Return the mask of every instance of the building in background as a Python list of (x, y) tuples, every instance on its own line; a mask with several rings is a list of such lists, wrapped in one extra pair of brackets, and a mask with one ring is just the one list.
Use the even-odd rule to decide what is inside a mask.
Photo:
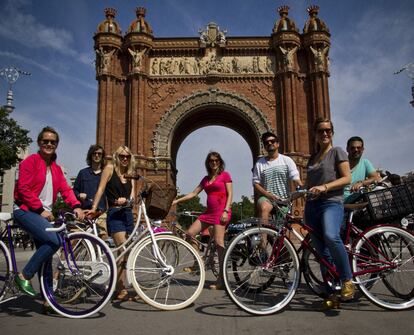
[[(18, 164), (12, 168), (8, 170), (6, 170), (4, 174), (0, 176), (0, 212), (13, 212), (14, 190), (15, 182), (18, 176)], [(29, 149), (27, 149), (19, 155), (20, 160), (25, 159), (29, 154)]]

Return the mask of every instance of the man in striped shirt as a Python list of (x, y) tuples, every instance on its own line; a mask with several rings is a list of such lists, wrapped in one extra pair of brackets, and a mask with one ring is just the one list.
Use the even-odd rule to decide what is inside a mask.
[(271, 211), (273, 207), (272, 203), (279, 199), (286, 199), (290, 193), (289, 180), (293, 180), (296, 185), (303, 186), (296, 164), (290, 157), (283, 155), (278, 152), (279, 146), (279, 141), (278, 136), (270, 132), (267, 132), (262, 135), (261, 139), (264, 147), (267, 152), (267, 156), (259, 158), (255, 165), (253, 172), (253, 184), (255, 191), (259, 194), (258, 203), (259, 215), (263, 222), (267, 223)]

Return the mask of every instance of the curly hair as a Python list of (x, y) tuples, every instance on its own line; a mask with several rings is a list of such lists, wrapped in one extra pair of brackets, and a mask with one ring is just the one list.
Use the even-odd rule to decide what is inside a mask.
[(105, 151), (101, 145), (97, 144), (94, 144), (90, 146), (87, 153), (86, 162), (88, 166), (91, 166), (92, 164), (92, 155), (93, 155), (95, 151), (100, 150), (98, 149), (102, 150), (102, 158), (101, 163), (101, 167), (102, 169), (104, 165)]

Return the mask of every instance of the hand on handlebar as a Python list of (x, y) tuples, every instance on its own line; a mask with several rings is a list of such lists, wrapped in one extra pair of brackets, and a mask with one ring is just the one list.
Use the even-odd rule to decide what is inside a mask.
[(126, 204), (127, 200), (125, 197), (121, 197), (117, 199), (116, 198), (115, 203), (117, 205), (122, 206)]
[(41, 216), (48, 220), (50, 222), (54, 221), (54, 219), (55, 219), (53, 214), (51, 214), (53, 213), (47, 210), (44, 210), (41, 214)]
[(319, 185), (315, 186), (309, 189), (309, 192), (315, 195), (319, 195), (325, 193), (326, 193), (327, 189), (326, 185)]
[(93, 209), (87, 210), (84, 212), (86, 218), (91, 219), (93, 219), (101, 215), (102, 214), (101, 211), (91, 208)]
[(276, 195), (272, 194), (271, 193), (269, 197), (268, 195), (268, 199), (272, 202), (276, 202), (282, 200), (284, 200)]
[(82, 221), (85, 217), (85, 212), (80, 208), (75, 208), (73, 211), (76, 216), (78, 220)]

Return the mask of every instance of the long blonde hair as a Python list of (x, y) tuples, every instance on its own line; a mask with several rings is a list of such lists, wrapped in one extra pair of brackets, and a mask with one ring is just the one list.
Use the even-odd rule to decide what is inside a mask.
[(121, 175), (121, 166), (120, 162), (119, 155), (121, 152), (125, 152), (129, 155), (131, 156), (127, 169), (126, 174), (130, 175), (133, 174), (135, 166), (135, 161), (134, 156), (131, 151), (127, 146), (119, 146), (113, 154), (113, 161), (114, 169), (118, 175)]

